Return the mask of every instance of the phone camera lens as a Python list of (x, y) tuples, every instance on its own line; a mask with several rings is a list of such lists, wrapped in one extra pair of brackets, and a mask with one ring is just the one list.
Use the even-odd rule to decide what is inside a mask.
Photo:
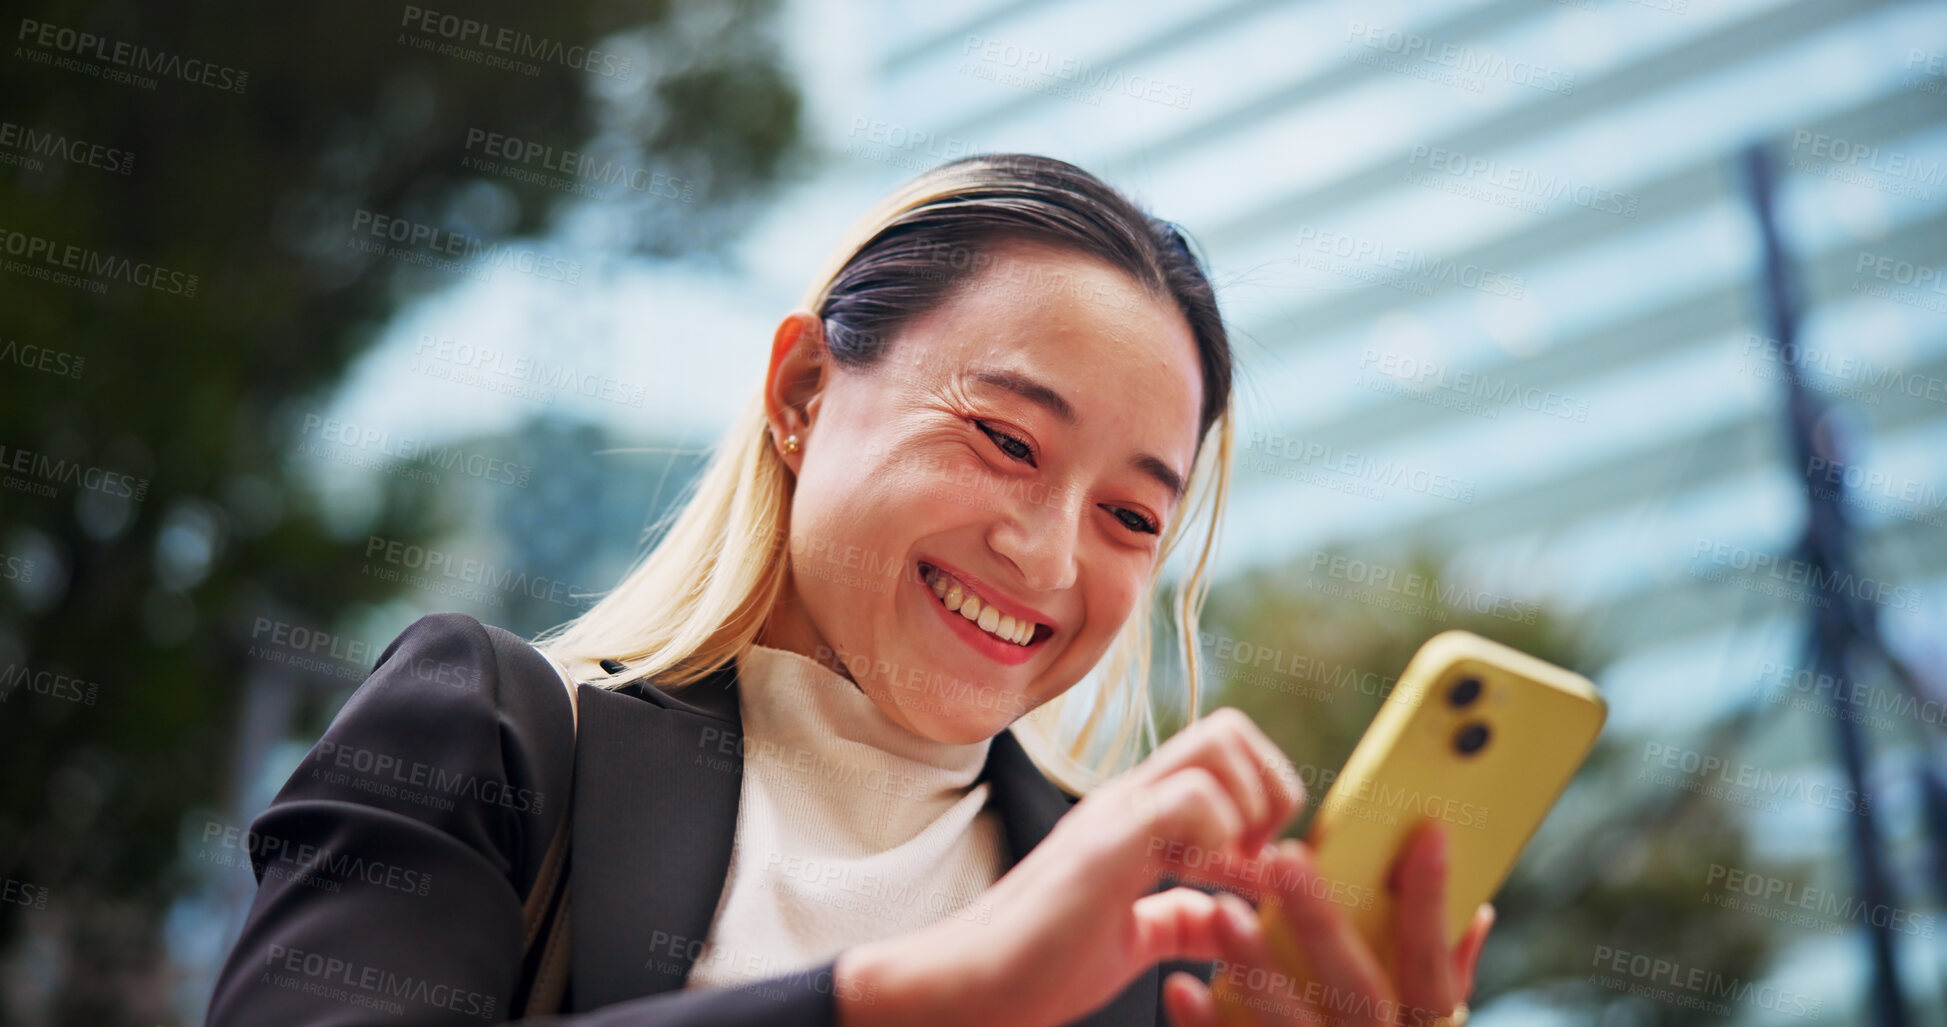
[(1482, 688), (1480, 680), (1471, 676), (1459, 680), (1450, 688), (1447, 697), (1451, 706), (1458, 708), (1463, 708), (1471, 704), (1479, 697)]
[(1474, 722), (1462, 727), (1455, 737), (1454, 744), (1456, 749), (1461, 755), (1468, 756), (1475, 754), (1487, 745), (1490, 735), (1489, 727), (1484, 723)]

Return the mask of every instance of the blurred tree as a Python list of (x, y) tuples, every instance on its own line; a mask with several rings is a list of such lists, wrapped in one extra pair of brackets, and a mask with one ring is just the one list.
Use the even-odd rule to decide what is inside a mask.
[[(440, 529), (442, 518), (413, 490), (397, 490), (370, 509), (330, 505), (305, 490), (284, 441), (403, 301), (458, 280), (442, 271), (365, 252), (358, 227), (389, 216), (490, 244), (537, 232), (589, 203), (587, 194), (538, 180), (569, 150), (636, 172), (593, 190), (622, 226), (601, 242), (642, 253), (676, 254), (724, 240), (795, 152), (798, 99), (773, 50), (770, 2), (707, 5), (475, 2), (465, 12), (487, 32), (475, 37), (417, 6), (88, 4), (51, 0), (17, 22), (0, 78), (9, 154), (54, 140), (66, 152), (99, 144), (97, 166), (46, 155), (0, 168), (1, 312), (0, 463), (10, 475), (0, 493), (0, 790), (0, 877), (49, 899), (46, 909), (0, 902), (0, 938), (19, 940), (24, 917), (61, 958), (13, 948), (0, 1020), (97, 1024), (169, 1020), (157, 918), (191, 874), (175, 864), (184, 810), (224, 806), (254, 618), (269, 614), (323, 631), (350, 605), (380, 600), (398, 586), (357, 573), (361, 545), (369, 533), (416, 541)], [(135, 263), (83, 275), (101, 286), (41, 279), (71, 247)], [(519, 139), (549, 156), (484, 167), (485, 132)], [(505, 29), (542, 44), (523, 68), (499, 66), (490, 38)], [(37, 685), (56, 673), (91, 684), (93, 701), (72, 701)], [(149, 85), (115, 80), (134, 52), (163, 60)], [(180, 272), (155, 288), (138, 265)]]

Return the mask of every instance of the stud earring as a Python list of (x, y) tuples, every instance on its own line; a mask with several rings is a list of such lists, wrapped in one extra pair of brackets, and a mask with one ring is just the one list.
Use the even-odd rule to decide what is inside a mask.
[(787, 436), (784, 443), (784, 448), (786, 452), (795, 453), (800, 449), (800, 444), (797, 435), (794, 433)]

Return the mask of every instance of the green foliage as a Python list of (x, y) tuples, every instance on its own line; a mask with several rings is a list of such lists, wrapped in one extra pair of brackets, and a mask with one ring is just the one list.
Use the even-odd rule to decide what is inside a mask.
[[(383, 498), (368, 521), (336, 524), (300, 482), (299, 428), (403, 302), (461, 279), (358, 251), (351, 225), (358, 211), (416, 220), (491, 242), (543, 231), (566, 201), (563, 192), (470, 168), (469, 129), (515, 134), (558, 150), (577, 150), (596, 132), (627, 133), (633, 109), (655, 108), (655, 132), (628, 141), (646, 167), (682, 169), (699, 187), (687, 203), (664, 202), (623, 244), (641, 253), (679, 253), (728, 234), (723, 214), (780, 176), (796, 143), (798, 102), (767, 34), (772, 4), (729, 4), (678, 69), (638, 59), (631, 86), (551, 62), (533, 76), (412, 46), (404, 5), (39, 5), (31, 20), (247, 72), (241, 92), (161, 76), (152, 90), (19, 57), (0, 63), (7, 122), (134, 155), (127, 174), (61, 161), (0, 168), (0, 225), (5, 231), (196, 275), (193, 296), (108, 279), (105, 293), (0, 271), (0, 346), (37, 347), (65, 358), (61, 374), (14, 361), (1, 365), (0, 444), (9, 463), (24, 452), (142, 481), (139, 496), (59, 482), (52, 496), (0, 488), (0, 554), (29, 572), (0, 591), (0, 667), (67, 675), (99, 686), (91, 705), (0, 682), (0, 875), (47, 891), (65, 911), (59, 944), (72, 956), (49, 1008), (60, 1023), (152, 1022), (161, 1016), (156, 920), (188, 876), (175, 860), (185, 810), (234, 806), (233, 760), (244, 687), (268, 669), (246, 655), (259, 616), (330, 630), (346, 609), (383, 602), (397, 586), (356, 573), (367, 534), (422, 541), (446, 530), (447, 515), (410, 491)], [(693, 32), (656, 5), (502, 3), (466, 4), (466, 18), (572, 44), (613, 39), (653, 56), (657, 39)], [(0, 904), (0, 939), (19, 937), (23, 907)], [(92, 943), (110, 934), (133, 939), (118, 949)]]

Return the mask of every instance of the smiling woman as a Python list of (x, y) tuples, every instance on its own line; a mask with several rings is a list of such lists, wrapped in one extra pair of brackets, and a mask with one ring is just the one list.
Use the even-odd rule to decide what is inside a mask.
[[(211, 1000), (210, 1024), (337, 1023), (376, 1007), (439, 1023), (551, 1013), (578, 1024), (1142, 1024), (1214, 1024), (1210, 971), (1184, 961), (1222, 961), (1239, 1018), (1316, 1021), (1321, 1010), (1412, 1010), (1421, 1023), (1451, 1015), (1469, 987), (1486, 920), (1448, 950), (1439, 833), (1420, 834), (1400, 862), (1396, 974), (1381, 968), (1296, 843), (1269, 844), (1300, 808), (1296, 769), (1250, 720), (1232, 708), (1197, 717), (1198, 667), (1188, 662), (1188, 727), (1157, 746), (1148, 683), (1149, 615), (1160, 572), (1206, 498), (1212, 515), (1175, 615), (1183, 638), (1194, 638), (1231, 461), (1231, 354), (1211, 285), (1180, 233), (1077, 167), (1045, 157), (1002, 153), (961, 159), (922, 175), (859, 222), (802, 306), (779, 319), (763, 383), (656, 544), (599, 604), (530, 643), (457, 613), (425, 616), (400, 635), (253, 828), (259, 893)], [(1297, 997), (1244, 898), (1280, 904), (1318, 990)], [(328, 893), (267, 870), (259, 851), (316, 853), (318, 865), (383, 868)], [(454, 690), (426, 667), (454, 669), (479, 687)], [(411, 893), (382, 883), (407, 871), (432, 885)]]
[[(1185, 507), (1195, 478), (1213, 511), (1177, 610), (1178, 630), (1193, 638), (1231, 465), (1231, 354), (1212, 288), (1181, 235), (1078, 167), (1048, 158), (1017, 154), (967, 157), (919, 176), (858, 221), (802, 305), (778, 326), (765, 387), (750, 401), (661, 542), (600, 604), (536, 642), (574, 669), (617, 684), (649, 675), (676, 685), (700, 678), (757, 641), (813, 656), (851, 678), (897, 721), (928, 736), (965, 743), (1010, 726), (1036, 765), (1074, 795), (1125, 769), (1157, 743), (1148, 684), (1151, 600), (1160, 570), (1193, 521)], [(940, 619), (900, 580), (925, 584), (919, 564), (947, 572), (984, 607), (1034, 620), (1037, 638), (1021, 653), (942, 637)], [(840, 554), (849, 548), (885, 577), (860, 589), (850, 577), (798, 566), (800, 554)], [(1107, 655), (1100, 688), (1073, 735), (1063, 735), (1064, 694)], [(965, 683), (983, 703), (940, 704), (927, 682)], [(1202, 680), (1189, 660), (1186, 717), (1194, 718)], [(598, 668), (605, 657), (627, 666), (612, 676)]]

